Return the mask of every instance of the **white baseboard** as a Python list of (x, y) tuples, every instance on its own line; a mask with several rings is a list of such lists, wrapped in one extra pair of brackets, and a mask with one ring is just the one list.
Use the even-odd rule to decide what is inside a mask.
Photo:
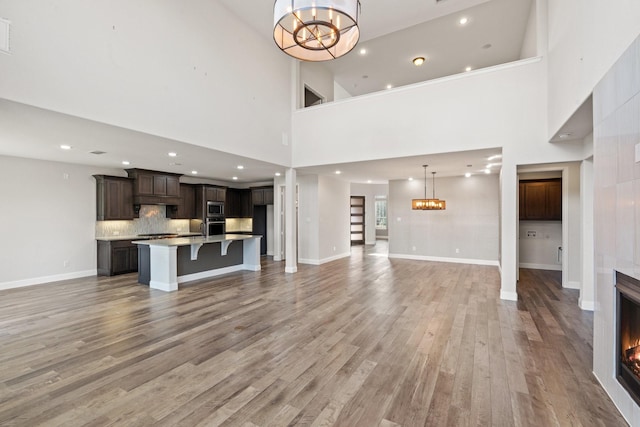
[(517, 293), (518, 292), (513, 292), (501, 291), (500, 294), (500, 299), (505, 300), (516, 301), (518, 300)]
[(295, 267), (285, 267), (285, 273), (296, 273), (297, 271), (297, 266), (293, 266)]
[(374, 240), (372, 241), (365, 241), (365, 245), (375, 245), (376, 241)]
[(595, 309), (595, 301), (579, 300), (579, 307), (583, 310), (590, 311), (594, 311)]
[(498, 260), (488, 260), (472, 259), (460, 258), (438, 257), (417, 255), (403, 254), (391, 254), (391, 253), (387, 256), (390, 258), (406, 259), (413, 260), (427, 261), (444, 262), (453, 263), (468, 264), (481, 265), (498, 266)]
[(376, 236), (376, 240), (388, 240), (388, 236)]
[(242, 264), (232, 266), (220, 268), (221, 269), (212, 270), (180, 276), (177, 277), (177, 281), (179, 284), (202, 279), (213, 277), (233, 272), (239, 271), (244, 269), (244, 265)]
[(0, 290), (4, 290), (29, 286), (41, 284), (48, 284), (65, 280), (68, 280), (97, 275), (97, 269), (88, 270), (62, 274), (32, 278), (15, 281), (0, 283)]
[(520, 268), (535, 269), (543, 270), (562, 271), (562, 265), (553, 264), (549, 264), (527, 263), (520, 263), (519, 266)]
[(581, 283), (579, 282), (571, 281), (567, 281), (567, 283), (563, 287), (566, 289), (571, 289), (580, 290), (581, 288)]
[(320, 265), (333, 261), (343, 258), (351, 256), (352, 255), (348, 252), (346, 253), (340, 254), (330, 257), (322, 259), (305, 259), (301, 258), (298, 260), (301, 264)]

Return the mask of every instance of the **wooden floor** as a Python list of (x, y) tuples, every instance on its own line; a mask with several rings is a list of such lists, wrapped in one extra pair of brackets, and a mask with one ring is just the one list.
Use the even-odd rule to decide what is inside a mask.
[(577, 291), (560, 289), (559, 273), (523, 269), (518, 287), (518, 303), (499, 300), (499, 273), (495, 267), (389, 259), (369, 247), (354, 247), (352, 257), (319, 266), (300, 265), (298, 274), (283, 274), (284, 264), (264, 260), (262, 272), (243, 272), (182, 287), (177, 293), (162, 293), (137, 284), (135, 275), (83, 279), (0, 292), (0, 425), (45, 426), (159, 425), (164, 426), (284, 426), (288, 425), (339, 426), (480, 426), (627, 425), (592, 375), (592, 314), (577, 309)]

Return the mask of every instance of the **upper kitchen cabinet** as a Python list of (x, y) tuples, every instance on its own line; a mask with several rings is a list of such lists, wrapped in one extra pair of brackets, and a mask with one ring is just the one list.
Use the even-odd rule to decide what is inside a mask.
[(226, 198), (227, 188), (203, 184), (194, 185), (195, 189), (195, 196), (196, 216), (193, 218), (199, 219), (203, 219), (207, 218), (207, 202), (220, 202), (225, 203)]
[(228, 218), (251, 218), (253, 214), (252, 193), (250, 189), (234, 189), (230, 188), (227, 192), (227, 200), (225, 204), (225, 216)]
[(140, 169), (127, 169), (128, 176), (134, 179), (134, 205), (149, 204), (180, 205), (180, 186), (179, 179), (182, 174), (175, 174), (163, 172)]
[(196, 207), (196, 186), (189, 184), (180, 184), (180, 196), (181, 200), (178, 205), (167, 209), (167, 215), (174, 219), (195, 219), (199, 217)]
[(554, 220), (558, 221), (562, 220), (562, 179), (545, 179), (543, 180), (538, 180), (520, 181), (519, 188), (519, 200), (520, 220), (530, 220), (549, 221)]
[(252, 205), (272, 205), (274, 202), (274, 192), (273, 187), (269, 186), (269, 187), (251, 187), (252, 197)]
[(97, 184), (96, 191), (97, 220), (101, 221), (106, 220), (132, 220), (134, 216), (133, 187), (133, 180), (129, 178), (101, 175), (94, 175)]

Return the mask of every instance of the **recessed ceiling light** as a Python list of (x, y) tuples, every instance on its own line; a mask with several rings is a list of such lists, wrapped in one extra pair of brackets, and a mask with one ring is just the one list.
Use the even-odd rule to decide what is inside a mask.
[(468, 19), (467, 17), (463, 17), (459, 20), (459, 24), (462, 25), (466, 25), (468, 23)]
[(367, 180), (367, 183), (370, 183), (368, 184), (372, 183), (372, 180)]
[(466, 172), (464, 176), (467, 178), (471, 177), (471, 173), (470, 172)]
[(192, 169), (191, 174), (196, 175), (198, 174), (198, 171), (197, 170), (193, 170)]
[(281, 173), (280, 172), (276, 172), (275, 175), (275, 176), (279, 176), (277, 177), (281, 176)]
[(367, 51), (365, 48), (361, 48), (360, 50), (360, 54), (362, 55), (366, 55)]
[(489, 169), (485, 169), (484, 172), (486, 174), (490, 174), (491, 172), (491, 170)]
[(60, 148), (64, 150), (69, 150), (73, 147), (72, 146), (64, 144), (59, 146), (61, 147)]
[(502, 158), (502, 155), (500, 154), (496, 154), (498, 155), (493, 155), (488, 158), (489, 161), (492, 161), (496, 159)]
[(233, 176), (232, 179), (234, 180), (238, 180), (238, 177), (237, 176)]
[(409, 181), (413, 181), (413, 177), (409, 177), (408, 179)]
[(335, 173), (336, 175), (340, 175), (342, 172), (340, 170), (336, 170)]
[(386, 89), (391, 89), (393, 86), (390, 84), (389, 83), (386, 87)]
[(122, 161), (122, 164), (125, 165), (130, 165), (130, 162), (125, 160), (126, 161)]
[(563, 133), (559, 135), (559, 138), (563, 139), (567, 139), (568, 138), (573, 134), (570, 133)]
[(238, 164), (237, 169), (241, 170), (244, 169), (244, 166), (242, 165), (239, 165)]
[(425, 62), (425, 58), (423, 57), (417, 57), (412, 60), (412, 61), (415, 66), (420, 66)]
[(468, 72), (472, 70), (472, 67), (471, 66), (467, 66), (465, 69), (466, 72)]
[(169, 151), (168, 156), (172, 157), (176, 157), (177, 155), (178, 154), (174, 152), (170, 152)]

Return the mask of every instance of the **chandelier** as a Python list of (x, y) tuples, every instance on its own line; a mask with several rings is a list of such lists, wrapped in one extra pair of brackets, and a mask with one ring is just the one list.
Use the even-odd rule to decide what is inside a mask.
[(435, 198), (435, 175), (436, 171), (432, 172), (433, 188), (433, 195), (431, 199), (427, 199), (427, 186), (426, 169), (429, 165), (423, 165), (425, 178), (425, 182), (424, 199), (412, 199), (412, 210), (446, 210), (446, 201)]
[(276, 0), (274, 6), (274, 40), (282, 51), (295, 58), (306, 61), (322, 61), (334, 59), (344, 55), (353, 49), (359, 40), (358, 20), (360, 9), (360, 0)]

